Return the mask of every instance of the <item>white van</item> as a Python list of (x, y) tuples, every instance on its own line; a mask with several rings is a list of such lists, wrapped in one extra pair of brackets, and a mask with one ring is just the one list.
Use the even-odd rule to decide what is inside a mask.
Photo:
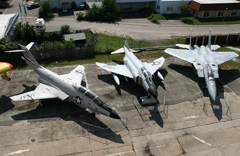
[(36, 23), (36, 31), (45, 31), (46, 29), (45, 22), (43, 18), (37, 18)]

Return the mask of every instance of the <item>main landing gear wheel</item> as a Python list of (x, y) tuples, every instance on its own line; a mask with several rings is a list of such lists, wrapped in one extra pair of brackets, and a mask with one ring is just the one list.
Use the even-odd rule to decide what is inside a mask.
[(43, 108), (44, 107), (44, 103), (43, 100), (39, 100), (39, 105)]

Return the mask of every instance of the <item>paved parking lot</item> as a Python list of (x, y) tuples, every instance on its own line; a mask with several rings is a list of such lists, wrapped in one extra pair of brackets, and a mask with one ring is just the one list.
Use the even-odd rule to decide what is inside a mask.
[[(86, 75), (82, 84), (88, 87), (96, 93), (120, 114), (122, 121), (113, 119), (100, 115), (93, 116), (88, 112), (71, 103), (66, 102), (62, 102), (56, 99), (48, 100), (44, 101), (44, 107), (38, 106), (39, 102), (35, 101), (13, 102), (9, 100), (9, 96), (32, 90), (38, 85), (37, 78), (37, 74), (33, 70), (15, 71), (11, 72), (12, 82), (0, 81), (0, 92), (2, 96), (0, 100), (0, 155), (60, 155), (97, 156), (101, 155), (116, 156), (128, 156), (132, 155), (143, 156), (157, 156), (162, 155), (166, 156), (181, 155), (226, 155), (237, 156), (240, 152), (240, 115), (239, 90), (240, 86), (239, 71), (230, 78), (223, 77), (218, 82), (218, 98), (217, 102), (211, 102), (207, 96), (207, 89), (201, 86), (205, 83), (198, 79), (190, 65), (176, 58), (171, 58), (166, 60), (165, 64), (160, 70), (165, 77), (165, 81), (155, 80), (156, 85), (158, 86), (159, 104), (151, 105), (140, 105), (138, 100), (140, 96), (145, 96), (146, 94), (144, 90), (130, 80), (126, 83), (124, 78), (120, 77), (121, 85), (115, 86), (114, 81), (110, 73), (105, 71), (93, 64), (85, 65), (85, 69)], [(69, 72), (75, 67), (67, 66), (65, 67), (55, 67), (49, 69), (60, 74), (64, 74)], [(166, 92), (166, 104), (164, 107), (164, 96)]]

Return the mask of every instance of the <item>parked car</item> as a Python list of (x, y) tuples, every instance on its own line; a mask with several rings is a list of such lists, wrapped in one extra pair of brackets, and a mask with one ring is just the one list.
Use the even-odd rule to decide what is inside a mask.
[(67, 13), (68, 12), (68, 8), (64, 7), (63, 6), (62, 11), (63, 13)]
[(39, 4), (37, 3), (32, 2), (28, 4), (27, 7), (28, 10), (35, 8), (38, 8), (39, 6)]

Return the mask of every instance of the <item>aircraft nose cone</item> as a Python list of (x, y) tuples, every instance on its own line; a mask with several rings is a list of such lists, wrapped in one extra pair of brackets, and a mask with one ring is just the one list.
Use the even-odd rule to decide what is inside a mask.
[(155, 86), (155, 84), (154, 86), (153, 84), (149, 86), (148, 93), (156, 99), (157, 99), (158, 95), (157, 90)]
[(216, 99), (216, 88), (212, 86), (213, 87), (209, 87), (208, 92), (209, 90), (209, 94), (211, 98), (211, 99), (215, 101)]
[(120, 119), (119, 115), (113, 110), (112, 110), (110, 114), (110, 117), (116, 119)]

